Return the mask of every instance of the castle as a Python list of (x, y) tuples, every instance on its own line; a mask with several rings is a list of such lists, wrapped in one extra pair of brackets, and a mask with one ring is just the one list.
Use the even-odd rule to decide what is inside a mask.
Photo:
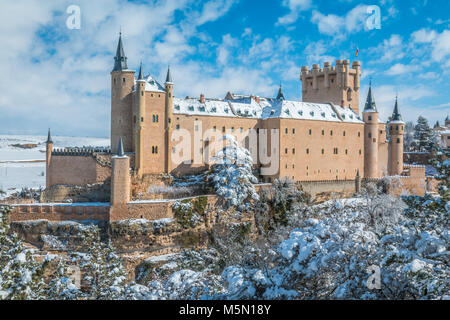
[[(408, 190), (419, 195), (425, 192), (425, 169), (421, 167), (409, 167), (403, 165), (403, 145), (404, 125), (396, 99), (391, 119), (387, 124), (380, 121), (371, 84), (366, 101), (360, 117), (359, 99), (361, 67), (360, 61), (337, 60), (334, 67), (327, 61), (322, 68), (316, 63), (311, 69), (302, 66), (300, 76), (302, 83), (302, 102), (286, 100), (280, 85), (277, 97), (271, 98), (229, 93), (222, 99), (207, 99), (203, 94), (198, 98), (175, 98), (174, 93), (176, 83), (173, 79), (169, 68), (163, 85), (150, 75), (144, 76), (142, 62), (137, 78), (134, 71), (129, 69), (122, 40), (120, 35), (111, 76), (111, 149), (76, 148), (54, 149), (49, 130), (46, 157), (46, 187), (65, 185), (79, 186), (110, 183), (111, 187), (109, 220), (117, 220), (126, 218), (154, 216), (155, 205), (132, 202), (132, 186), (139, 186), (159, 176), (183, 176), (207, 170), (215, 153), (222, 148), (220, 141), (224, 134), (234, 135), (238, 142), (249, 150), (254, 160), (254, 172), (261, 182), (271, 182), (275, 179), (287, 177), (298, 182), (312, 182), (355, 181), (358, 189), (358, 179), (374, 180), (387, 176), (399, 176)], [(165, 204), (160, 217), (166, 216), (169, 209)]]
[[(120, 36), (111, 77), (111, 153), (117, 154), (120, 137), (122, 138), (124, 151), (130, 159), (132, 174), (138, 178), (148, 175), (164, 173), (178, 175), (195, 173), (207, 169), (209, 161), (215, 150), (211, 147), (223, 134), (231, 134), (251, 152), (259, 178), (266, 183), (278, 177), (288, 177), (296, 181), (341, 180), (354, 179), (358, 170), (364, 178), (379, 178), (386, 175), (400, 175), (403, 170), (403, 135), (404, 125), (396, 102), (392, 119), (388, 124), (390, 140), (386, 137), (386, 124), (380, 121), (371, 87), (361, 117), (359, 113), (359, 98), (361, 66), (359, 61), (354, 61), (350, 67), (349, 60), (338, 60), (334, 68), (327, 61), (322, 69), (316, 63), (312, 69), (301, 67), (301, 77), (303, 102), (286, 100), (281, 87), (276, 98), (239, 95), (228, 93), (224, 99), (190, 98), (181, 99), (174, 96), (174, 83), (169, 69), (163, 86), (152, 75), (144, 76), (142, 64), (136, 79), (135, 71), (128, 69), (123, 43)], [(100, 168), (92, 168), (84, 181), (78, 176), (69, 181), (69, 165), (78, 169), (76, 162), (82, 162), (75, 153), (69, 159), (51, 148), (50, 143), (47, 161), (47, 187), (56, 184), (80, 184), (100, 182), (106, 178)], [(184, 139), (184, 150), (178, 149)]]

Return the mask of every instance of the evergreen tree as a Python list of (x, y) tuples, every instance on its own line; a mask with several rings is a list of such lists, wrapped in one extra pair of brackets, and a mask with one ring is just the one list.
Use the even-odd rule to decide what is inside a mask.
[(404, 142), (404, 150), (407, 151), (412, 151), (414, 147), (413, 148), (414, 140), (414, 123), (410, 121), (409, 121), (405, 123)]
[(415, 126), (414, 131), (415, 129), (414, 137), (417, 141), (419, 151), (423, 152), (423, 151), (427, 152), (431, 151), (432, 148), (434, 143), (433, 132), (428, 123), (427, 119), (421, 116), (420, 115)]
[(0, 207), (0, 299), (13, 300), (43, 299), (45, 296), (45, 284), (43, 278), (43, 274), (45, 270), (45, 264), (38, 263), (34, 260), (32, 250), (24, 247), (23, 242), (15, 233), (9, 234), (9, 220), (8, 215), (12, 209), (8, 207)]
[(53, 271), (51, 279), (46, 287), (46, 298), (50, 300), (76, 300), (82, 296), (80, 289), (76, 287), (75, 283), (72, 281), (71, 276), (72, 275), (68, 267), (68, 263), (61, 258), (55, 255), (51, 255), (47, 254), (45, 258), (45, 262), (49, 264), (53, 264)]
[(81, 272), (83, 276), (82, 281), (82, 287), (84, 287), (82, 298), (97, 300), (109, 300), (120, 299), (124, 293), (126, 282), (126, 275), (125, 270), (122, 264), (122, 260), (116, 255), (113, 248), (109, 242), (105, 244), (100, 239), (99, 227), (94, 227), (92, 231), (85, 236), (84, 242), (85, 246), (89, 248), (87, 253), (77, 253), (73, 254), (73, 261), (79, 265)]
[(440, 182), (438, 188), (439, 188), (439, 192), (441, 196), (444, 201), (450, 201), (450, 147), (444, 150), (439, 147), (436, 147), (435, 157), (432, 161), (432, 163), (439, 173), (440, 174), (436, 177)]
[(248, 150), (239, 146), (233, 135), (227, 135), (222, 138), (227, 145), (215, 156), (213, 165), (207, 176), (207, 180), (211, 187), (222, 200), (224, 204), (224, 208), (236, 207), (239, 211), (249, 208), (249, 200), (258, 200), (259, 196), (255, 190), (254, 185), (258, 181), (252, 172), (253, 161)]

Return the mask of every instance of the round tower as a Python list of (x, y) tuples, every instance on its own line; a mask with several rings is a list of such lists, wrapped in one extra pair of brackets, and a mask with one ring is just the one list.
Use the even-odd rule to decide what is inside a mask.
[(396, 99), (393, 114), (391, 120), (388, 124), (389, 136), (390, 136), (389, 147), (389, 166), (388, 164), (389, 171), (389, 175), (393, 176), (396, 175), (400, 175), (403, 171), (403, 161), (404, 139), (404, 123), (399, 112), (397, 97)]
[(145, 92), (146, 82), (143, 75), (142, 63), (141, 62), (138, 78), (136, 82), (136, 107), (134, 120), (135, 134), (135, 167), (138, 177), (142, 177), (144, 169), (144, 142), (143, 140), (145, 128), (145, 117), (146, 101)]
[(117, 149), (117, 155), (112, 157), (112, 165), (111, 188), (111, 200), (110, 198), (111, 207), (116, 207), (122, 205), (124, 205), (129, 202), (131, 198), (130, 189), (131, 184), (129, 171), (130, 159), (124, 153), (122, 138), (119, 138), (119, 141)]
[(48, 130), (48, 137), (46, 143), (46, 188), (50, 187), (51, 185), (51, 177), (50, 168), (52, 153), (53, 146), (53, 142), (51, 137), (50, 128)]
[(111, 73), (111, 148), (113, 153), (117, 153), (117, 148), (120, 136), (123, 138), (123, 145), (125, 152), (133, 152), (134, 147), (132, 123), (132, 114), (133, 110), (132, 105), (131, 93), (134, 87), (134, 71), (127, 68), (127, 58), (124, 52), (121, 35), (120, 33), (116, 54), (114, 67)]
[(171, 140), (171, 124), (173, 117), (173, 83), (171, 74), (169, 65), (167, 73), (165, 84), (166, 97), (165, 106), (165, 145), (166, 149), (165, 168), (166, 173), (170, 173), (172, 169), (171, 162), (172, 161), (171, 156), (172, 152), (171, 151), (172, 147)]
[(369, 90), (365, 106), (363, 113), (364, 129), (364, 178), (379, 178), (378, 169), (378, 127), (379, 129), (378, 112), (376, 106), (375, 101), (372, 95), (372, 89), (370, 84)]

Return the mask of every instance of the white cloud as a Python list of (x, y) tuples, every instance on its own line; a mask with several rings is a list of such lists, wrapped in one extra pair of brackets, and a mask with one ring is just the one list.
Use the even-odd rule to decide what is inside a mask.
[(392, 75), (392, 76), (405, 74), (408, 73), (414, 72), (419, 70), (419, 67), (416, 65), (406, 65), (399, 63), (392, 65), (385, 73), (388, 75)]
[(344, 37), (348, 34), (355, 33), (365, 29), (366, 28), (367, 6), (365, 5), (359, 5), (350, 10), (345, 16), (339, 16), (332, 14), (325, 15), (316, 10), (313, 11), (311, 19), (311, 22), (317, 25), (320, 33), (332, 36)]
[(412, 38), (415, 43), (429, 43), (436, 39), (437, 35), (437, 34), (434, 30), (420, 29), (420, 30), (413, 32), (411, 35)]
[(439, 80), (440, 78), (438, 73), (434, 72), (430, 72), (432, 71), (424, 73), (423, 74), (419, 74), (419, 78), (429, 80), (433, 79), (434, 80)]
[[(205, 23), (215, 21), (228, 12), (236, 1), (226, 0), (215, 0), (200, 4), (193, 0), (170, 0), (139, 3), (120, 0), (80, 0), (76, 2), (81, 8), (82, 25), (80, 30), (68, 30), (65, 24), (67, 7), (74, 2), (69, 0), (53, 1), (34, 1), (16, 0), (3, 3), (0, 13), (0, 43), (4, 45), (0, 51), (0, 61), (9, 61), (0, 65), (2, 76), (0, 80), (0, 128), (2, 132), (33, 133), (44, 132), (50, 125), (56, 134), (108, 136), (110, 107), (109, 78), (118, 37), (119, 25), (123, 29), (125, 50), (130, 68), (136, 68), (143, 58), (145, 72), (158, 76), (164, 75), (168, 62), (178, 66), (185, 64), (198, 65), (188, 70), (195, 70), (206, 84), (208, 80), (198, 62), (189, 62), (203, 42), (211, 46), (207, 35), (197, 32), (197, 27)], [(181, 73), (176, 89), (180, 92), (187, 92), (191, 87), (191, 75)], [(192, 38), (198, 39), (200, 43), (198, 47), (191, 45)], [(174, 22), (176, 12), (180, 12), (181, 21)]]
[(377, 58), (372, 60), (371, 63), (388, 63), (393, 61), (402, 59), (405, 55), (405, 46), (401, 36), (396, 34), (392, 34), (390, 38), (386, 39), (376, 47), (370, 48), (367, 51)]
[(298, 18), (300, 12), (310, 9), (312, 2), (311, 0), (283, 0), (282, 5), (288, 8), (290, 11), (287, 15), (280, 17), (277, 22), (277, 25), (288, 25), (294, 23)]
[(309, 43), (306, 47), (304, 51), (304, 55), (306, 56), (306, 60), (309, 66), (318, 63), (323, 64), (323, 62), (331, 62), (335, 61), (335, 57), (328, 54), (327, 53), (330, 49), (330, 47), (322, 40), (318, 41)]
[(226, 65), (229, 61), (230, 53), (231, 50), (238, 45), (238, 41), (229, 34), (227, 34), (222, 37), (222, 43), (217, 49), (217, 62), (222, 65)]
[(446, 29), (439, 33), (434, 30), (425, 29), (421, 29), (416, 31), (411, 34), (411, 38), (414, 44), (423, 44), (426, 46), (427, 52), (431, 52), (431, 59), (435, 62), (443, 62), (447, 63), (446, 59), (448, 59), (450, 55), (450, 30)]

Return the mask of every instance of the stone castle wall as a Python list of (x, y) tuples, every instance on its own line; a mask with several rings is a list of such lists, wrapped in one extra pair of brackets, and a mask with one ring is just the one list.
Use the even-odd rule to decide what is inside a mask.
[(110, 208), (109, 203), (89, 203), (83, 204), (79, 203), (67, 204), (58, 204), (54, 203), (52, 204), (28, 204), (12, 205), (12, 211), (9, 217), (11, 222), (20, 221), (45, 220), (52, 221), (83, 221), (87, 220), (108, 221)]
[(80, 186), (90, 184), (103, 183), (111, 177), (111, 169), (107, 161), (108, 157), (104, 156), (104, 162), (102, 162), (90, 155), (69, 155), (71, 154), (63, 155), (53, 154), (51, 158), (49, 169), (46, 174), (49, 175), (49, 180), (50, 186), (55, 185), (71, 185)]
[(101, 202), (110, 202), (110, 181), (109, 179), (103, 183), (82, 186), (60, 185), (54, 185), (47, 188), (43, 191), (41, 195), (40, 202), (45, 203), (65, 203), (69, 202), (78, 203)]
[(340, 194), (344, 196), (350, 196), (356, 193), (355, 186), (355, 180), (326, 180), (322, 181), (302, 181), (297, 183), (301, 185), (302, 189), (309, 194), (314, 197), (321, 196), (319, 197), (326, 196), (332, 193), (336, 194)]

